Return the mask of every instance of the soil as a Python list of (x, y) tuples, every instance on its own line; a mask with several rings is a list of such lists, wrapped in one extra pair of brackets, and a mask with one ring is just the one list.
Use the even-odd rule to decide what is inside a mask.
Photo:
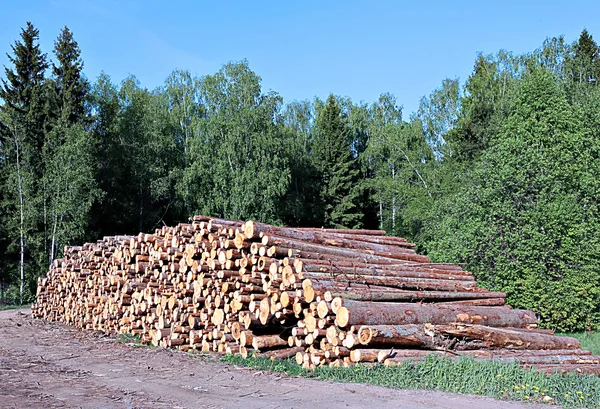
[(153, 348), (142, 348), (116, 342), (114, 338), (87, 331), (81, 331), (61, 324), (32, 319), (29, 310), (0, 311), (0, 407), (8, 409), (17, 408), (98, 408), (120, 409), (147, 408), (160, 409), (190, 408), (241, 408), (248, 409), (287, 408), (328, 409), (341, 408), (464, 409), (476, 407), (490, 409), (549, 408), (553, 406), (506, 402), (483, 397), (417, 390), (399, 390), (368, 385), (337, 383), (290, 377), (227, 365), (210, 358), (199, 359), (178, 351)]

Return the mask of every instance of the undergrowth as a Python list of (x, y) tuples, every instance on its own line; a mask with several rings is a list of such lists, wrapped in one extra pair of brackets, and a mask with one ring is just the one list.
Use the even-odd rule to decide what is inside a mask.
[(349, 368), (341, 368), (319, 367), (311, 371), (304, 370), (294, 360), (274, 361), (261, 357), (252, 357), (245, 359), (237, 355), (225, 355), (222, 360), (228, 363), (263, 370), (279, 372), (292, 376), (302, 376), (338, 382), (361, 383), (405, 389), (425, 389), (488, 396), (496, 399), (552, 403), (569, 408), (600, 408), (600, 378), (592, 375), (560, 374), (546, 375), (522, 368), (517, 364), (509, 364), (490, 361), (476, 361), (470, 358), (451, 360), (432, 356), (421, 362), (409, 363), (394, 367), (357, 365)]

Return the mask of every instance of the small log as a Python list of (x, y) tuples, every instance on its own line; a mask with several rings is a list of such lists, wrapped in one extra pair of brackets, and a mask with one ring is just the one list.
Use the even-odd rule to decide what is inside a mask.
[(359, 328), (357, 336), (358, 342), (363, 345), (376, 346), (415, 347), (434, 347), (433, 337), (426, 333), (424, 325), (410, 324), (405, 325), (384, 325), (362, 326)]
[(288, 346), (287, 340), (282, 339), (279, 335), (263, 335), (259, 336), (254, 336), (252, 340), (252, 347), (257, 350), (275, 348), (273, 347)]

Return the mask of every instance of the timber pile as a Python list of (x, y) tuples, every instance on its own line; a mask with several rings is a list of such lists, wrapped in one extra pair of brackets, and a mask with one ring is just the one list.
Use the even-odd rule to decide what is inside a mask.
[(554, 336), (552, 331), (537, 329), (536, 315), (530, 311), (514, 309), (505, 304), (505, 294), (478, 287), (473, 275), (456, 266), (430, 262), (428, 257), (415, 253), (413, 244), (404, 239), (386, 236), (384, 231), (277, 227), (265, 224), (194, 216), (189, 223), (158, 229), (152, 234), (108, 237), (93, 243), (65, 248), (63, 259), (55, 260), (46, 277), (39, 279), (34, 317), (63, 322), (83, 329), (139, 335), (142, 342), (164, 347), (246, 355), (256, 353), (275, 358), (292, 358), (308, 369), (320, 365), (345, 366), (360, 362), (380, 362), (388, 366), (421, 359), (432, 354), (450, 357), (465, 356), (519, 363), (546, 372), (575, 370), (600, 374), (600, 358), (582, 350), (577, 339)]

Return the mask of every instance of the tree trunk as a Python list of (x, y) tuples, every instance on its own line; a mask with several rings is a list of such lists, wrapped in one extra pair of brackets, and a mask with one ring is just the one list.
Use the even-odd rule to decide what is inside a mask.
[(580, 343), (577, 339), (569, 337), (561, 337), (533, 332), (519, 331), (503, 328), (496, 328), (480, 325), (456, 324), (452, 324), (445, 326), (436, 326), (435, 331), (445, 335), (481, 340), (486, 347), (491, 348), (522, 349), (536, 350), (543, 349), (581, 349)]
[(15, 139), (17, 171), (17, 178), (18, 182), (17, 185), (19, 197), (20, 225), (20, 293), (20, 303), (23, 304), (23, 296), (25, 280), (24, 265), (25, 241), (24, 218), (24, 203), (23, 180), (21, 172), (21, 165), (20, 150), (17, 132), (13, 130), (14, 141)]
[(349, 325), (375, 325), (388, 324), (392, 325), (409, 324), (423, 324), (428, 323), (440, 325), (454, 323), (477, 324), (501, 327), (524, 327), (536, 324), (537, 320), (533, 312), (525, 310), (516, 310), (493, 307), (474, 307), (440, 306), (433, 304), (391, 303), (387, 302), (383, 303), (344, 300), (343, 305), (336, 313), (336, 324), (343, 328)]
[(361, 326), (358, 331), (358, 342), (363, 345), (375, 346), (398, 347), (423, 347), (427, 346), (432, 347), (434, 346), (433, 338), (426, 333), (424, 325), (412, 324), (404, 325), (385, 325)]

